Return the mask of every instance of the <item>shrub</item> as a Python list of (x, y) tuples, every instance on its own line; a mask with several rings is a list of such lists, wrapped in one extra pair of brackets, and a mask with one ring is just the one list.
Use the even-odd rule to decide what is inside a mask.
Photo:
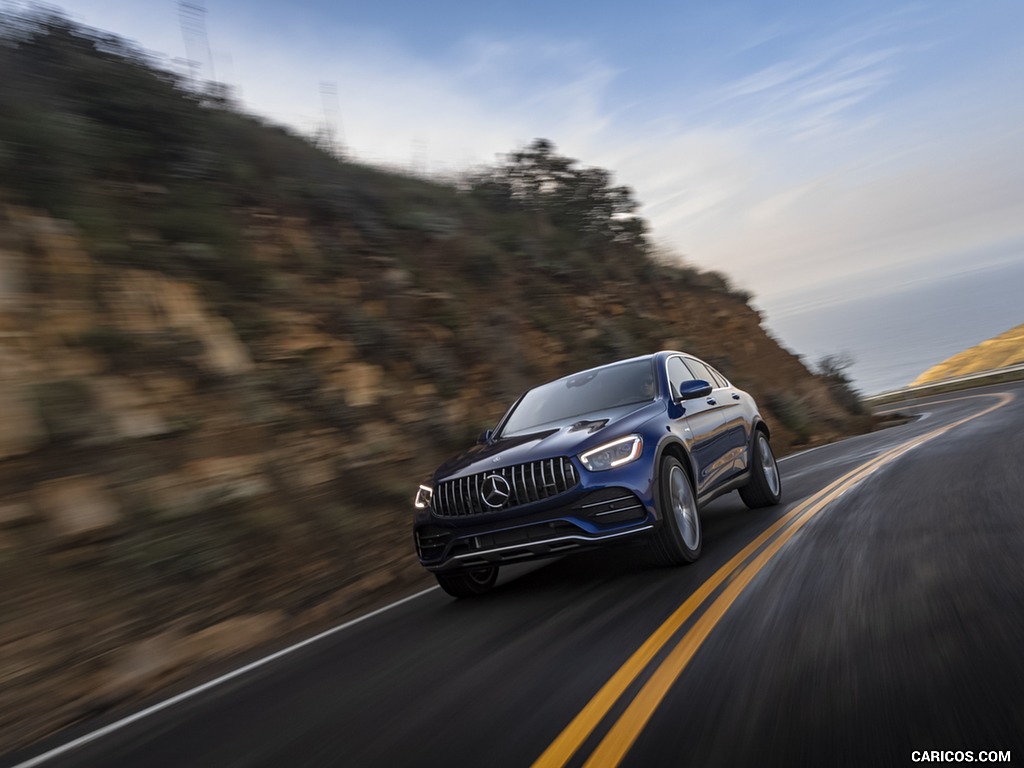
[(801, 400), (788, 393), (770, 392), (765, 396), (765, 404), (778, 419), (781, 424), (796, 435), (798, 443), (806, 442), (810, 436), (810, 419), (805, 405)]

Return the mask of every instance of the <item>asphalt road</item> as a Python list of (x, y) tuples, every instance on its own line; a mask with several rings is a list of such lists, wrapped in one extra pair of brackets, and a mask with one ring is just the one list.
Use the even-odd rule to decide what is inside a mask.
[[(49, 766), (622, 766), (912, 765), (918, 751), (971, 752), (975, 762), (993, 752), (1024, 762), (1024, 385), (1001, 386), (918, 401), (913, 422), (790, 457), (781, 466), (786, 498), (781, 506), (751, 513), (733, 493), (706, 508), (704, 555), (695, 565), (676, 569), (651, 568), (637, 548), (590, 553), (557, 561), (506, 581), (481, 601), (455, 601), (434, 590), (40, 763)], [(0, 763), (13, 766), (105, 724), (97, 721)]]

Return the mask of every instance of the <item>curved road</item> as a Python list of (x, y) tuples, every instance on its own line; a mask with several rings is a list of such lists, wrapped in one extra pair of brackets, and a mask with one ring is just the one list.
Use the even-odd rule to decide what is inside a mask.
[[(1024, 385), (1001, 386), (914, 401), (915, 421), (784, 459), (785, 505), (751, 513), (733, 493), (704, 510), (705, 544), (702, 560), (682, 569), (652, 569), (637, 549), (626, 548), (566, 558), (511, 578), (483, 600), (456, 602), (435, 589), (98, 737), (103, 722), (90, 723), (28, 753), (8, 756), (3, 765), (92, 766), (582, 766), (911, 765), (922, 751), (970, 751), (974, 757), (1024, 759)], [(61, 747), (84, 734), (88, 743)]]

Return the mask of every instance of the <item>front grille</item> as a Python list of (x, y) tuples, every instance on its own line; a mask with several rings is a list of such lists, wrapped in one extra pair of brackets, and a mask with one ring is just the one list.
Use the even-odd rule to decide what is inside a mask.
[[(443, 517), (458, 517), (493, 512), (549, 498), (568, 491), (580, 482), (575, 469), (567, 456), (500, 468), (469, 476), (439, 483), (432, 496), (433, 514)], [(498, 482), (498, 492), (494, 492), (495, 481), (491, 478), (496, 475), (505, 482)], [(490, 505), (485, 500), (485, 495), (490, 499)]]

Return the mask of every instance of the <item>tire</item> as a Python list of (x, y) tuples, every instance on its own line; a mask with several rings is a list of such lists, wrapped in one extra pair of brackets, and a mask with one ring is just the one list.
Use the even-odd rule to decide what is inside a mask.
[(491, 590), (496, 583), (498, 572), (498, 565), (483, 568), (446, 574), (438, 573), (434, 575), (443, 590), (450, 595), (457, 598), (468, 598), (480, 596)]
[(756, 429), (751, 454), (751, 475), (749, 483), (738, 490), (742, 500), (750, 509), (772, 506), (780, 502), (782, 495), (781, 476), (766, 434)]
[(682, 464), (673, 457), (666, 457), (662, 463), (659, 478), (658, 510), (662, 520), (652, 542), (653, 551), (657, 562), (666, 565), (681, 565), (693, 562), (700, 556), (702, 545), (702, 529), (699, 512), (692, 484)]

